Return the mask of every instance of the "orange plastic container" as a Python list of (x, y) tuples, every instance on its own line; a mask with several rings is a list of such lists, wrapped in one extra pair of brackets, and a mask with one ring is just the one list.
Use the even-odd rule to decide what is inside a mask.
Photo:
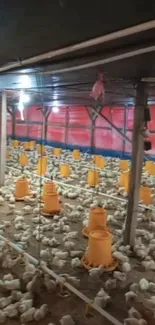
[(113, 259), (112, 254), (112, 234), (107, 231), (99, 230), (95, 230), (90, 233), (89, 237), (88, 246), (88, 250), (87, 252), (82, 259), (82, 263), (84, 267), (88, 269), (102, 265), (104, 266), (104, 271), (111, 271), (115, 269), (117, 265), (117, 261)]
[(70, 166), (67, 164), (61, 164), (60, 167), (60, 172), (62, 176), (68, 178), (66, 177), (70, 177), (71, 171), (70, 170)]
[(95, 230), (102, 230), (106, 231), (107, 229), (107, 224), (106, 226), (107, 220), (107, 214), (105, 209), (101, 207), (95, 207), (97, 208), (92, 208), (90, 209), (89, 220), (88, 227), (84, 228), (82, 231), (83, 235), (87, 237), (89, 236), (89, 233)]
[(62, 149), (60, 148), (54, 148), (53, 151), (53, 155), (57, 157), (59, 157), (61, 155)]
[(98, 185), (100, 181), (99, 176), (99, 172), (96, 170), (89, 170), (88, 173), (87, 182), (89, 186), (94, 186)]
[(27, 155), (23, 154), (22, 153), (19, 157), (19, 163), (21, 166), (25, 166), (28, 165), (28, 159)]
[(30, 150), (34, 150), (36, 146), (36, 141), (32, 140), (34, 141), (31, 141), (29, 142)]
[(21, 180), (17, 180), (15, 190), (15, 197), (16, 201), (20, 200), (18, 201), (24, 200), (24, 197), (30, 195), (29, 188), (29, 184), (27, 179), (19, 179)]
[(118, 186), (120, 187), (124, 187), (127, 192), (128, 192), (129, 184), (129, 172), (122, 172), (120, 175), (120, 181)]
[(152, 189), (148, 187), (142, 186), (141, 185), (140, 192), (140, 201), (143, 201), (144, 204), (148, 205), (152, 204), (152, 199), (151, 195), (152, 193)]
[(152, 161), (146, 161), (145, 168), (146, 171), (151, 175), (155, 175), (155, 163)]
[(80, 160), (81, 156), (80, 150), (78, 149), (74, 149), (72, 155), (73, 159), (78, 160)]
[(99, 156), (98, 157), (96, 161), (96, 163), (95, 163), (97, 168), (104, 168), (106, 166), (106, 162), (104, 158), (105, 157)]
[(55, 213), (59, 213), (60, 211), (60, 207), (59, 198), (57, 193), (50, 193), (46, 192), (44, 199), (44, 206), (42, 210), (42, 214), (46, 216), (51, 216), (55, 214)]
[(13, 147), (15, 148), (19, 148), (20, 142), (19, 140), (13, 140)]
[(24, 150), (26, 151), (30, 151), (30, 142), (24, 142)]
[(47, 170), (47, 157), (46, 156), (44, 157), (39, 158), (37, 166), (37, 174), (40, 175), (45, 175)]
[(52, 181), (48, 181), (44, 183), (43, 186), (43, 197), (42, 195), (43, 202), (45, 199), (46, 192), (47, 193), (56, 193), (56, 186), (54, 182)]
[(120, 160), (120, 170), (123, 171), (127, 171), (129, 168), (129, 162), (126, 160)]
[(45, 155), (45, 146), (40, 144), (39, 146), (38, 144), (38, 154), (43, 155)]

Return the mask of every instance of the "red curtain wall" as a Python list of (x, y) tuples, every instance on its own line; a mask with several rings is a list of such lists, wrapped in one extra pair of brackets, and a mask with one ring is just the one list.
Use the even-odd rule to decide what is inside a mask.
[[(47, 136), (47, 140), (50, 141), (64, 143), (69, 144), (75, 146), (81, 146), (90, 147), (91, 141), (91, 121), (88, 113), (85, 107), (60, 107), (58, 113), (50, 112), (48, 119)], [(24, 113), (24, 124), (20, 119), (20, 113), (16, 111), (16, 118), (15, 135), (17, 136), (34, 138), (38, 139), (42, 139), (42, 130), (43, 116), (40, 110), (39, 111), (35, 105), (26, 109)], [(123, 151), (124, 143), (123, 145), (123, 140), (120, 136), (105, 120), (98, 116), (95, 122), (94, 139), (94, 147), (101, 149)], [(118, 128), (123, 132), (124, 125), (125, 111), (124, 107), (113, 107), (111, 110), (110, 107), (104, 107), (101, 112)], [(126, 136), (130, 139), (132, 139), (133, 119), (134, 108), (128, 108), (126, 112)], [(150, 106), (152, 120), (149, 124), (149, 129), (154, 132), (155, 128), (155, 106)], [(7, 134), (12, 135), (12, 125), (11, 118), (8, 114), (7, 129)], [(151, 137), (153, 149), (148, 154), (155, 154), (155, 133)], [(126, 142), (125, 145), (125, 152), (131, 152), (131, 145)], [(65, 123), (67, 120), (67, 128), (65, 131)], [(90, 113), (92, 108), (88, 108)]]

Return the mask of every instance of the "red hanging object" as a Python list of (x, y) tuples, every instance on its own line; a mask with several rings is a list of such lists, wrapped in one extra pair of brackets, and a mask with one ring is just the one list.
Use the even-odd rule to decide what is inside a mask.
[(93, 86), (92, 90), (90, 94), (90, 96), (94, 98), (96, 100), (101, 99), (99, 98), (103, 99), (105, 94), (105, 92), (103, 80), (103, 73), (99, 73), (98, 78), (98, 79)]

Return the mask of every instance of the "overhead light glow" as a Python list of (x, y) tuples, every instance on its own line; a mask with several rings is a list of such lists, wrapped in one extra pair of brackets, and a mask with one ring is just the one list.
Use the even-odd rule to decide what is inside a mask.
[(53, 113), (58, 113), (59, 112), (59, 108), (56, 106), (52, 108)]
[(19, 101), (18, 108), (21, 114), (21, 120), (24, 120), (24, 114), (23, 116), (24, 108), (24, 103), (25, 103), (29, 102), (30, 98), (27, 94), (26, 95), (22, 89), (20, 92)]
[(24, 75), (20, 76), (20, 87), (23, 88), (30, 88), (31, 86), (31, 78), (27, 75)]

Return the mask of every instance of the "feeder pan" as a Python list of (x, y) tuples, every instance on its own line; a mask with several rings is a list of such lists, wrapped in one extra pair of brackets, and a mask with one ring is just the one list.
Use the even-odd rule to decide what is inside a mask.
[(19, 148), (20, 143), (19, 140), (13, 140), (13, 147), (15, 148)]
[(15, 193), (14, 197), (15, 195), (15, 200), (18, 201), (24, 201), (26, 196), (32, 196), (32, 193), (29, 192), (29, 184), (27, 179), (19, 179), (21, 180), (17, 180), (16, 185)]
[(70, 166), (67, 164), (61, 164), (60, 167), (60, 172), (62, 176), (68, 178), (66, 177), (70, 177), (71, 172), (70, 171)]
[(28, 159), (27, 155), (23, 154), (21, 154), (19, 158), (19, 164), (22, 166), (27, 166), (28, 164)]
[(87, 181), (88, 185), (93, 187), (99, 184), (99, 172), (96, 170), (89, 170), (88, 172), (88, 176)]
[(55, 215), (53, 214), (60, 213), (60, 205), (58, 195), (57, 193), (46, 193), (44, 199), (44, 206), (42, 210), (42, 213), (44, 216), (51, 217)]
[(89, 235), (92, 231), (99, 230), (108, 231), (107, 224), (106, 226), (107, 219), (107, 215), (105, 209), (101, 207), (95, 207), (97, 208), (92, 208), (90, 209), (89, 220), (88, 227), (83, 228), (82, 232), (85, 237), (89, 237)]
[(53, 155), (57, 157), (59, 157), (60, 156), (62, 151), (61, 148), (54, 148), (53, 151)]
[(97, 158), (95, 162), (97, 168), (104, 168), (106, 166), (106, 162), (104, 158), (105, 157), (99, 156), (97, 156)]
[(81, 261), (83, 266), (87, 269), (89, 270), (89, 269), (103, 265), (104, 269), (104, 272), (110, 272), (114, 270), (117, 266), (118, 265), (118, 261), (112, 257), (112, 234), (107, 231), (95, 230), (89, 234), (88, 250), (86, 254), (83, 257)]
[(47, 170), (47, 157), (43, 157), (39, 158), (37, 166), (37, 174), (40, 175), (45, 175)]
[(79, 149), (74, 149), (72, 154), (72, 158), (75, 160), (80, 160), (81, 156), (80, 151)]
[(39, 145), (38, 148), (38, 154), (45, 155), (45, 146), (43, 145)]
[(144, 204), (148, 205), (152, 204), (152, 196), (151, 198), (152, 193), (152, 189), (149, 187), (141, 186), (140, 191), (140, 201), (143, 201)]
[(129, 168), (129, 162), (126, 160), (120, 160), (120, 170), (123, 171), (127, 171)]
[(30, 150), (34, 150), (36, 146), (36, 141), (32, 140), (34, 141), (31, 141), (29, 142)]
[(26, 151), (30, 151), (30, 143), (29, 142), (25, 142), (24, 145), (24, 150)]

